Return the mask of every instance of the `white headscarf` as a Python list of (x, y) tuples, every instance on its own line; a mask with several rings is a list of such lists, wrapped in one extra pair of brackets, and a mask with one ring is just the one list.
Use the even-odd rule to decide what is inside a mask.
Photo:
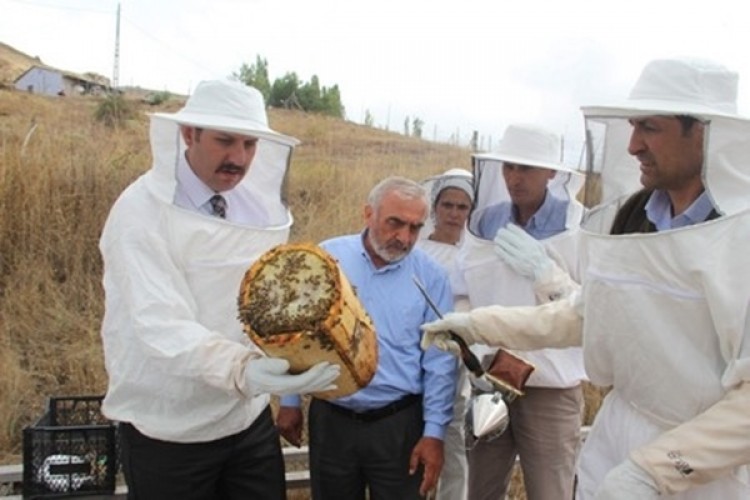
[(474, 199), (474, 190), (472, 174), (466, 170), (458, 168), (453, 168), (448, 170), (439, 176), (428, 179), (425, 183), (426, 186), (431, 181), (430, 195), (431, 199), (431, 208), (434, 210), (440, 195), (444, 189), (451, 188), (459, 189), (465, 192), (472, 203)]
[(426, 239), (434, 231), (435, 225), (435, 211), (437, 202), (441, 193), (448, 188), (454, 188), (459, 189), (466, 193), (473, 205), (474, 197), (474, 190), (473, 177), (470, 171), (460, 168), (451, 168), (439, 175), (428, 178), (422, 182), (423, 187), (426, 189), (430, 196), (430, 212), (425, 224), (420, 233), (420, 239)]

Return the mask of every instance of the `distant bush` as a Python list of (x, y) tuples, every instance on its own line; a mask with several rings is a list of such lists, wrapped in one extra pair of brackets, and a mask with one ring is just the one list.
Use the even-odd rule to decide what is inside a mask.
[(135, 113), (133, 104), (125, 99), (124, 95), (117, 93), (113, 93), (107, 95), (101, 102), (96, 109), (95, 114), (96, 121), (103, 123), (107, 126), (112, 128), (120, 126), (127, 120), (133, 118)]
[(144, 102), (152, 106), (160, 105), (168, 101), (171, 97), (171, 93), (165, 90), (164, 91), (156, 92), (148, 94), (144, 99)]

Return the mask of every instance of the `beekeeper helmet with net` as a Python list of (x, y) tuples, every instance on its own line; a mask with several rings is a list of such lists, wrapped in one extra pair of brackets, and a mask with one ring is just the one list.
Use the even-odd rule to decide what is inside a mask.
[(279, 133), (269, 127), (264, 101), (261, 93), (256, 89), (238, 82), (224, 80), (202, 81), (196, 88), (182, 109), (175, 113), (152, 113), (151, 118), (151, 142), (154, 158), (153, 179), (149, 186), (156, 195), (164, 201), (171, 204), (174, 199), (177, 182), (177, 165), (187, 146), (179, 128), (189, 127), (258, 138), (255, 155), (247, 173), (232, 191), (263, 209), (267, 215), (267, 227), (291, 225), (291, 215), (286, 206), (286, 177), (293, 149), (300, 142), (296, 139)]
[(575, 198), (582, 184), (582, 175), (563, 163), (563, 147), (561, 135), (540, 126), (528, 124), (511, 124), (505, 131), (498, 148), (494, 152), (474, 154), (472, 158), (475, 186), (475, 203), (469, 221), (469, 230), (474, 236), (491, 241), (499, 229), (510, 223), (522, 225), (537, 239), (543, 239), (578, 226), (584, 208)]
[(656, 59), (646, 65), (627, 99), (607, 105), (582, 106), (586, 129), (586, 185), (584, 189), (584, 205), (594, 207), (586, 216), (585, 229), (593, 231), (609, 232), (616, 211), (631, 195), (643, 187), (640, 177), (649, 175), (654, 167), (652, 158), (638, 154), (638, 147), (634, 142), (634, 124), (649, 117), (670, 117), (680, 120), (685, 132), (692, 126), (702, 129), (702, 150), (697, 156), (700, 162), (700, 179), (713, 209), (719, 215), (730, 215), (750, 207), (750, 171), (747, 167), (747, 161), (750, 156), (750, 121), (737, 114), (737, 98), (738, 74), (715, 62), (693, 58)]

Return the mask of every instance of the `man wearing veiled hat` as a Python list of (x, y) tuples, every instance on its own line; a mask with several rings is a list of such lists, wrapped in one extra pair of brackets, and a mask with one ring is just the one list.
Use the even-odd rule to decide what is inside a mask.
[(738, 74), (715, 62), (697, 59), (658, 59), (646, 65), (627, 100), (607, 105), (584, 107), (588, 149), (587, 204), (592, 207), (581, 229), (582, 289), (576, 297), (532, 308), (484, 308), (446, 318), (446, 322), (424, 325), (427, 345), (449, 342), (442, 330), (449, 328), (468, 340), (527, 349), (545, 346), (583, 345), (587, 373), (594, 384), (613, 387), (604, 400), (582, 450), (578, 470), (578, 499), (649, 499), (665, 496), (677, 499), (745, 499), (750, 497), (750, 369), (750, 259), (746, 250), (750, 234), (750, 140), (750, 120), (736, 114)]
[(263, 252), (287, 240), (292, 219), (280, 192), (293, 148), (299, 141), (269, 129), (262, 96), (256, 89), (234, 82), (210, 81), (200, 83), (182, 110), (173, 114), (158, 113), (151, 116), (152, 168), (126, 188), (112, 207), (99, 242), (104, 264), (105, 313), (101, 332), (109, 383), (102, 409), (107, 418), (118, 421), (122, 464), (130, 499), (286, 499), (284, 467), (279, 438), (269, 406), (270, 395), (328, 390), (338, 375), (338, 366), (321, 363), (301, 374), (291, 375), (286, 360), (268, 358), (245, 336), (237, 315), (236, 299), (244, 273)]
[[(569, 273), (575, 274), (577, 251), (575, 234), (584, 209), (575, 197), (582, 183), (582, 176), (563, 163), (561, 135), (537, 124), (513, 123), (507, 127), (497, 148), (492, 152), (476, 154), (472, 157), (476, 198), (470, 215), (466, 240), (457, 253), (458, 288), (465, 290), (469, 307), (533, 305), (559, 298), (568, 292), (557, 283), (573, 283)], [(581, 415), (583, 400), (581, 384), (585, 378), (581, 348), (537, 349), (516, 354), (537, 367), (526, 382), (524, 393), (509, 404), (509, 424), (504, 432), (478, 436), (468, 435), (468, 498), (475, 500), (492, 500), (506, 496), (517, 459), (522, 467), (526, 494), (530, 500), (569, 498), (573, 495), (576, 459), (580, 441)], [(476, 344), (471, 348), (487, 369), (497, 353), (496, 347)], [(479, 395), (484, 389), (478, 385), (473, 391)], [(554, 289), (553, 296), (545, 292)]]

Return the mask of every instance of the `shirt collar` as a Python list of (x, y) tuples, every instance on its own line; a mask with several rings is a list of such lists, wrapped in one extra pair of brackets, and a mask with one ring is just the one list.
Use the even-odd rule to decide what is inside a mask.
[[(554, 213), (554, 204), (551, 196), (548, 189), (545, 193), (545, 198), (542, 204), (537, 211), (533, 214), (524, 227), (528, 230), (532, 230), (538, 227), (545, 227), (546, 223)], [(519, 225), (517, 217), (517, 208), (514, 204), (512, 210), (514, 222)]]
[(672, 217), (671, 203), (668, 194), (662, 190), (654, 190), (649, 198), (645, 207), (647, 217), (655, 226), (658, 231), (673, 229), (684, 227), (702, 222), (706, 220), (714, 208), (706, 191), (702, 192), (684, 212), (678, 216)]
[(216, 193), (202, 181), (193, 171), (190, 167), (185, 157), (182, 155), (177, 167), (177, 179), (182, 188), (184, 193), (197, 210), (198, 209), (208, 203), (211, 197)]

